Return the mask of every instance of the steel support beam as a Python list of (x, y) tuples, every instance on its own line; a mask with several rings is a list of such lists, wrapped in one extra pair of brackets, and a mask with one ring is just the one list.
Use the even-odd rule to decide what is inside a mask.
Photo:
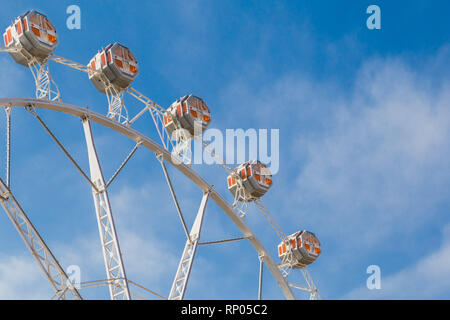
[(7, 107), (5, 108), (6, 118), (6, 184), (9, 189), (10, 187), (10, 163), (11, 143), (11, 107)]
[(258, 295), (258, 300), (261, 300), (262, 298), (262, 293), (263, 275), (263, 261), (260, 257), (259, 262), (259, 278)]
[(75, 299), (82, 299), (76, 288), (73, 286), (65, 272), (56, 259), (19, 204), (9, 189), (0, 177), (0, 203), (4, 210), (35, 259), (55, 291), (55, 296), (61, 299), (66, 299), (68, 294)]
[(310, 295), (309, 299), (312, 300), (316, 300), (321, 299), (321, 297), (315, 284), (306, 266), (300, 269), (304, 277), (309, 289)]
[(209, 197), (209, 192), (204, 192), (201, 203), (196, 217), (190, 233), (190, 237), (191, 241), (187, 239), (185, 246), (176, 274), (169, 296), (169, 300), (182, 300), (184, 297), (187, 285), (192, 267), (193, 260), (194, 260), (198, 244), (200, 237), (203, 220), (206, 207)]
[(92, 133), (90, 122), (86, 117), (82, 119), (87, 146), (89, 160), (91, 180), (95, 184), (96, 188), (92, 188), (92, 192), (94, 200), (95, 208), (106, 270), (107, 279), (112, 281), (109, 284), (110, 295), (112, 300), (117, 300), (121, 299), (130, 300), (130, 294), (117, 235), (112, 214), (108, 193), (105, 187), (105, 182), (96, 150)]
[(61, 101), (61, 95), (59, 90), (55, 82), (52, 78), (49, 70), (49, 66), (48, 61), (41, 63), (35, 60), (31, 62), (29, 67), (32, 73), (35, 80), (36, 90), (36, 98), (40, 99), (44, 99), (52, 101)]

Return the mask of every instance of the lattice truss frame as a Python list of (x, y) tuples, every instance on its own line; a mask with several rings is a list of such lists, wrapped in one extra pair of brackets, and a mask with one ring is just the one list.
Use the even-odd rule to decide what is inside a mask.
[[(105, 181), (95, 147), (89, 117), (82, 117), (90, 168), (90, 178), (82, 169), (37, 113), (35, 107), (31, 105), (25, 108), (36, 118), (67, 157), (91, 186), (95, 207), (107, 276), (106, 280), (81, 284), (82, 288), (105, 285), (109, 287), (111, 299), (129, 299), (133, 296), (142, 297), (129, 289), (130, 284), (145, 291), (164, 299), (164, 297), (129, 280), (126, 275), (107, 191), (108, 187), (115, 179), (135, 153), (143, 141), (137, 141), (135, 146), (109, 180)], [(107, 88), (108, 110), (106, 117), (119, 123), (128, 129), (148, 111), (152, 119), (164, 150), (171, 154), (170, 164), (191, 166), (191, 140), (197, 143), (229, 174), (235, 170), (226, 164), (214, 148), (198, 136), (192, 137), (175, 122), (180, 134), (175, 138), (169, 135), (164, 126), (164, 117), (166, 110), (140, 92), (130, 86), (123, 90), (118, 90), (104, 79)], [(168, 160), (161, 153), (156, 156), (160, 162), (187, 239), (168, 299), (183, 299), (196, 252), (199, 245), (215, 244), (241, 240), (256, 241), (254, 235), (237, 238), (199, 243), (200, 236), (206, 205), (210, 196), (210, 190), (205, 190), (203, 194), (201, 204), (194, 223), (189, 232), (165, 165)], [(273, 266), (273, 261), (262, 248), (258, 255), (260, 284), (258, 291), (258, 298), (262, 297), (262, 267), (265, 261), (287, 298), (294, 299), (295, 297), (286, 286), (308, 292), (310, 299), (321, 299), (320, 295), (306, 266), (299, 269), (306, 285), (300, 285), (286, 281), (294, 268), (289, 263), (279, 264), (276, 271)], [(34, 62), (31, 68), (35, 81), (37, 98), (56, 102), (61, 100), (60, 92), (50, 74), (47, 61), (39, 63)], [(238, 196), (234, 198), (232, 220), (239, 225), (243, 224), (247, 228), (243, 220), (252, 201), (281, 240), (285, 235), (261, 199), (247, 199), (243, 190), (239, 191), (244, 201), (238, 201)], [(53, 275), (48, 278), (55, 289), (55, 295), (59, 298), (66, 298), (69, 292), (77, 298), (82, 298), (70, 283), (64, 286), (62, 282), (67, 283), (67, 276), (59, 268), (59, 276), (65, 281), (55, 282)], [(51, 53), (47, 59), (86, 73), (97, 72), (89, 67)], [(124, 93), (127, 93), (145, 106), (130, 120), (124, 104)], [(7, 116), (7, 184), (1, 182), (0, 186), (8, 187), (10, 182), (10, 137), (11, 105), (4, 105)], [(27, 219), (24, 213), (15, 209), (6, 209), (9, 200), (14, 198), (7, 188), (2, 194), (11, 196), (2, 196), (0, 200), (3, 207), (12, 221), (17, 221), (17, 211), (23, 219)], [(46, 249), (44, 265), (60, 266), (50, 251)], [(31, 240), (31, 252), (44, 249), (34, 247), (35, 240)], [(31, 239), (40, 239), (40, 245), (47, 248), (41, 238), (35, 236)], [(9, 52), (15, 48), (4, 48), (0, 47), (0, 51)], [(30, 220), (24, 220), (28, 228), (32, 226)], [(263, 247), (257, 240), (255, 248)], [(282, 277), (276, 277), (279, 271)]]

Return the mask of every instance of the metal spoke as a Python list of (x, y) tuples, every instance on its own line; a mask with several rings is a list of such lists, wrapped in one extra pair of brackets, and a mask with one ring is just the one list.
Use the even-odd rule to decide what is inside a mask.
[(237, 238), (228, 239), (212, 241), (198, 243), (199, 246), (206, 245), (220, 244), (225, 243), (239, 241), (243, 240), (247, 240), (250, 238), (248, 237), (241, 237)]
[(262, 298), (262, 293), (263, 275), (263, 261), (260, 257), (259, 259), (259, 277), (258, 294), (258, 300), (261, 300)]
[(82, 175), (90, 184), (97, 192), (99, 192), (98, 188), (81, 168), (78, 164), (70, 154), (64, 147), (62, 144), (39, 116), (35, 110), (34, 107), (30, 106), (32, 107), (27, 107), (26, 110), (30, 112), (39, 122), (47, 132), (57, 145), (63, 152), (66, 156), (69, 159)]
[(11, 113), (12, 109), (9, 106), (5, 108), (7, 122), (6, 120), (6, 184), (9, 189), (10, 187), (10, 158), (11, 146), (10, 148), (11, 142)]
[(189, 243), (193, 242), (192, 241), (190, 235), (185, 222), (181, 209), (172, 185), (166, 166), (165, 167), (164, 159), (163, 159), (161, 155), (157, 156), (158, 161), (160, 162), (167, 182), (175, 205), (181, 222), (185, 233)]
[(105, 189), (107, 189), (124, 167), (134, 154), (137, 150), (141, 143), (139, 142), (138, 142), (131, 151), (119, 167), (114, 173), (105, 186)]
[(121, 299), (130, 300), (130, 293), (123, 263), (122, 256), (116, 231), (108, 194), (105, 188), (105, 182), (96, 150), (93, 137), (90, 123), (87, 118), (83, 118), (83, 125), (86, 141), (89, 159), (90, 171), (92, 181), (94, 181), (98, 188), (92, 189), (102, 248), (107, 276), (108, 280), (113, 280), (109, 285), (111, 300)]
[(186, 289), (196, 252), (203, 222), (204, 215), (209, 197), (209, 191), (203, 194), (201, 203), (196, 217), (190, 233), (190, 237), (192, 241), (186, 241), (185, 247), (181, 258), (179, 264), (172, 286), (169, 296), (169, 300), (182, 300), (184, 297)]
[(151, 290), (146, 288), (139, 284), (131, 280), (128, 280), (129, 283), (134, 285), (145, 291), (146, 291), (164, 300), (168, 300), (167, 298)]
[(64, 300), (66, 292), (71, 294), (76, 299), (81, 299), (80, 295), (74, 286), (73, 286), (68, 277), (32, 223), (2, 179), (0, 177), (0, 203), (6, 213), (25, 243), (52, 286), (55, 291), (55, 295)]

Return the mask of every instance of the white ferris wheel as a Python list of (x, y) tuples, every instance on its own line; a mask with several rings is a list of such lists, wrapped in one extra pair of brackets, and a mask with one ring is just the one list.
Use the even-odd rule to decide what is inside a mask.
[[(35, 80), (36, 98), (0, 98), (0, 106), (6, 111), (6, 179), (0, 179), (0, 204), (54, 290), (53, 299), (82, 299), (82, 291), (95, 286), (108, 286), (111, 300), (141, 298), (132, 288), (139, 288), (162, 299), (179, 300), (184, 298), (198, 247), (236, 241), (248, 241), (256, 252), (259, 262), (259, 283), (257, 297), (261, 300), (263, 287), (263, 266), (265, 265), (287, 299), (296, 299), (295, 290), (303, 291), (311, 300), (321, 298), (307, 267), (321, 255), (320, 243), (315, 234), (304, 229), (286, 237), (261, 198), (272, 186), (272, 174), (266, 166), (257, 160), (252, 160), (233, 168), (224, 163), (212, 147), (199, 138), (211, 121), (211, 111), (202, 99), (194, 95), (187, 95), (177, 100), (167, 109), (163, 108), (130, 85), (138, 74), (138, 62), (128, 48), (118, 43), (111, 44), (100, 50), (87, 65), (78, 63), (52, 54), (58, 43), (57, 31), (47, 16), (34, 9), (16, 18), (3, 34), (4, 44), (0, 51), (9, 53), (16, 62), (30, 69)], [(18, 109), (24, 109), (35, 118), (78, 171), (92, 191), (107, 279), (74, 284), (32, 223), (25, 211), (34, 208), (22, 208), (10, 187), (11, 139), (11, 114)], [(151, 151), (159, 161), (186, 238), (184, 249), (168, 295), (159, 294), (136, 283), (127, 278), (108, 194), (109, 187), (139, 148), (145, 148)], [(96, 88), (107, 96), (108, 108), (106, 115), (95, 112), (90, 109), (62, 102), (60, 91), (52, 77), (49, 68), (49, 61), (55, 62), (86, 73)], [(41, 110), (49, 110), (81, 119), (86, 141), (86, 149), (89, 161), (89, 173), (85, 172), (39, 114)], [(109, 180), (105, 180), (91, 128), (94, 123), (115, 131), (134, 142), (134, 147)], [(235, 201), (230, 204), (206, 181), (191, 168), (191, 141), (195, 141), (216, 160), (217, 165), (226, 171), (228, 187)], [(193, 182), (203, 193), (194, 224), (188, 227), (165, 164), (171, 165)], [(200, 242), (204, 217), (209, 200), (215, 202), (242, 233), (242, 237), (206, 242)], [(278, 254), (281, 263), (277, 263), (245, 221), (247, 210), (253, 202), (279, 237)], [(160, 141), (156, 142), (132, 127), (138, 121), (144, 121), (142, 115), (149, 113)], [(144, 106), (140, 111), (131, 117), (124, 103), (124, 95), (130, 95)]]

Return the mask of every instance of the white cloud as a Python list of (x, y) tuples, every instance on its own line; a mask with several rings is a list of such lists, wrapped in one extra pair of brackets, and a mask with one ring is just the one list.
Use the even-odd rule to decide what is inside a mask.
[(23, 255), (21, 256), (4, 256), (0, 257), (0, 299), (23, 299), (27, 300), (34, 299), (49, 299), (54, 294), (53, 289), (32, 257)]
[(352, 98), (339, 108), (327, 123), (327, 129), (317, 137), (309, 140), (301, 137), (298, 145), (301, 152), (306, 152), (306, 162), (295, 183), (304, 201), (323, 203), (332, 211), (321, 220), (341, 227), (333, 231), (342, 234), (351, 233), (367, 244), (374, 244), (381, 235), (413, 230), (433, 216), (434, 206), (447, 198), (444, 187), (450, 183), (450, 168), (447, 159), (450, 154), (450, 110), (447, 105), (450, 100), (450, 83), (445, 83), (437, 90), (429, 90), (428, 80), (398, 61), (385, 60), (367, 63), (357, 79), (357, 89)]
[(345, 299), (438, 299), (448, 295), (450, 292), (450, 224), (444, 228), (444, 239), (441, 247), (425, 255), (414, 264), (399, 271), (391, 275), (384, 276), (381, 268), (381, 290), (370, 290), (365, 287), (354, 289), (343, 297)]
[[(342, 296), (339, 287), (348, 290), (354, 285), (352, 276), (365, 271), (359, 269), (366, 259), (388, 261), (394, 256), (410, 258), (414, 249), (418, 255), (429, 255), (418, 242), (417, 231), (429, 232), (447, 213), (442, 210), (448, 205), (448, 189), (450, 185), (450, 165), (448, 161), (450, 154), (450, 83), (444, 75), (447, 67), (442, 56), (449, 49), (444, 47), (434, 55), (424, 59), (401, 56), (395, 58), (371, 59), (364, 62), (352, 81), (336, 82), (333, 78), (318, 80), (301, 74), (291, 73), (269, 82), (262, 88), (253, 88), (242, 79), (238, 79), (224, 90), (223, 104), (233, 106), (230, 100), (239, 101), (239, 105), (254, 111), (251, 118), (245, 120), (251, 126), (280, 127), (280, 171), (274, 178), (274, 186), (263, 199), (285, 231), (294, 232), (296, 228), (308, 228), (317, 233), (324, 247), (323, 254), (311, 269), (317, 282), (331, 290), (322, 292), (324, 297)], [(230, 110), (229, 125), (237, 125), (232, 115), (238, 110)], [(386, 246), (386, 242), (398, 244), (395, 246)], [(442, 257), (447, 253), (446, 249), (442, 249)], [(429, 260), (437, 264), (438, 258)]]

